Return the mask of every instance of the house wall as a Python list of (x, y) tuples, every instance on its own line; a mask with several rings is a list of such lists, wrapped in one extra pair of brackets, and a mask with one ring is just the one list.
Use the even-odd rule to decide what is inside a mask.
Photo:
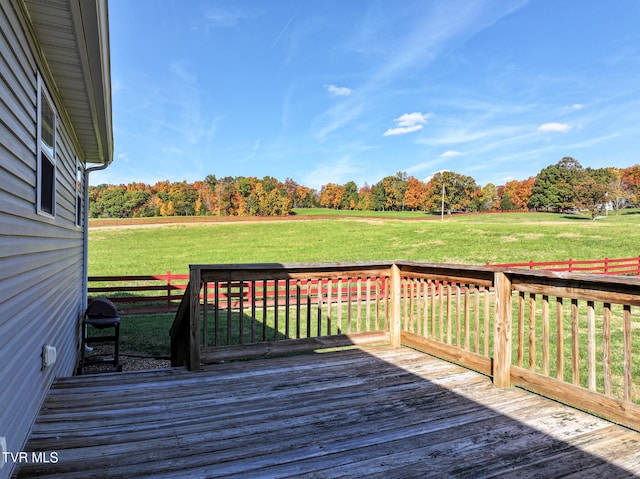
[[(55, 377), (73, 375), (78, 355), (79, 322), (83, 309), (83, 229), (76, 226), (76, 150), (70, 125), (64, 124), (63, 107), (57, 99), (55, 85), (47, 82), (58, 116), (56, 142), (57, 155), (56, 214), (54, 219), (37, 213), (37, 114), (38, 72), (46, 72), (46, 65), (37, 55), (17, 0), (3, 0), (0, 4), (0, 438), (6, 438), (8, 452), (21, 451), (46, 393)], [(57, 350), (57, 363), (43, 369), (41, 356), (43, 345), (53, 345)], [(9, 477), (13, 465), (10, 461), (0, 471), (0, 478)]]

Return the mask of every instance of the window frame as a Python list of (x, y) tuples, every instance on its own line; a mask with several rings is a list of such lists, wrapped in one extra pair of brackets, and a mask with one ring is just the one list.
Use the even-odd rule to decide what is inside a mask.
[[(36, 181), (37, 185), (36, 204), (37, 213), (52, 218), (56, 218), (57, 160), (57, 138), (58, 116), (56, 109), (45, 83), (42, 78), (41, 74), (38, 74), (37, 91), (37, 147), (36, 151), (37, 159), (37, 176)], [(51, 134), (51, 141), (52, 145), (48, 145), (42, 134), (45, 122), (44, 111), (45, 105), (50, 109), (52, 119)]]
[(75, 226), (80, 229), (83, 225), (83, 216), (84, 212), (83, 209), (84, 197), (83, 190), (85, 165), (76, 157), (76, 187), (75, 191), (76, 199), (76, 221)]

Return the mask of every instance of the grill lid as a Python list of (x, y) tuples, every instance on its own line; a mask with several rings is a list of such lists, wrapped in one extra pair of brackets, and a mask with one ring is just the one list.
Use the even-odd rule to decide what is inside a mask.
[(86, 317), (90, 319), (113, 318), (118, 316), (118, 312), (115, 306), (108, 298), (99, 297), (92, 300), (88, 307), (86, 311)]

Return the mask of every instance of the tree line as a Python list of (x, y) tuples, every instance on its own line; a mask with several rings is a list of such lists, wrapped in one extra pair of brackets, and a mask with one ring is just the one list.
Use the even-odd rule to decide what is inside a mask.
[(523, 180), (513, 180), (499, 186), (489, 183), (481, 188), (472, 177), (449, 171), (438, 172), (426, 182), (401, 172), (388, 176), (373, 185), (359, 186), (352, 180), (343, 185), (331, 183), (322, 186), (319, 191), (299, 184), (289, 177), (283, 182), (269, 176), (262, 178), (238, 176), (217, 178), (214, 174), (194, 183), (161, 181), (153, 185), (138, 183), (90, 186), (90, 217), (126, 218), (131, 217), (207, 215), (228, 216), (287, 216), (296, 208), (320, 207), (347, 210), (390, 211), (459, 212), (474, 212), (496, 210), (530, 210), (549, 211), (588, 210), (593, 218), (607, 207), (616, 210), (640, 203), (640, 164), (626, 168), (583, 168), (578, 161), (570, 157), (564, 157), (556, 164), (545, 167), (536, 176)]

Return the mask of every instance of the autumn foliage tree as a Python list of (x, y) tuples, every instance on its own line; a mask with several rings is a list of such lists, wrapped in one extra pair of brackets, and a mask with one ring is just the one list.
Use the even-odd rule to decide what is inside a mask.
[(444, 209), (449, 212), (468, 212), (492, 210), (539, 209), (548, 211), (587, 210), (595, 217), (602, 209), (611, 208), (617, 211), (622, 207), (640, 203), (640, 164), (625, 168), (583, 168), (578, 161), (570, 157), (564, 157), (557, 163), (543, 168), (537, 176), (522, 180), (512, 180), (503, 185), (496, 186), (490, 183), (480, 188), (472, 177), (449, 171), (438, 172), (426, 182), (401, 172), (388, 176), (371, 186), (365, 183), (360, 189), (353, 180), (344, 184), (328, 183), (317, 190), (299, 184), (289, 177), (283, 183), (273, 177), (218, 177), (209, 174), (204, 180), (192, 183), (160, 181), (152, 185), (137, 182), (126, 185), (99, 185), (89, 187), (90, 217), (126, 218), (130, 217), (192, 215), (239, 216), (282, 216), (291, 214), (293, 208), (309, 208), (317, 206), (334, 209), (372, 211), (418, 210), (435, 213)]

